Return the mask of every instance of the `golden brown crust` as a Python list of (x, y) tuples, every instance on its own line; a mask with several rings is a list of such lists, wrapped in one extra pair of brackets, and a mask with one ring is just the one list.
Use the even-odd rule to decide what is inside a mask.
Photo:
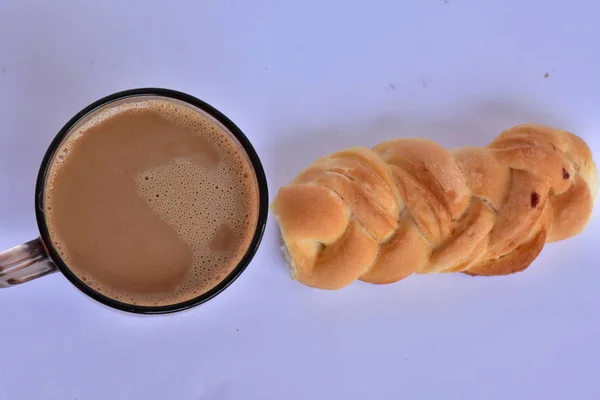
[(351, 220), (347, 229), (340, 239), (330, 246), (325, 246), (316, 258), (311, 268), (305, 265), (297, 273), (297, 278), (300, 282), (312, 287), (332, 290), (342, 288), (350, 284), (365, 272), (373, 263), (377, 256), (378, 248), (377, 243), (364, 229), (357, 220)]
[(473, 265), (463, 273), (473, 276), (493, 276), (506, 275), (522, 271), (526, 269), (540, 253), (544, 246), (546, 237), (546, 231), (542, 230), (530, 241), (519, 246), (516, 250), (501, 257), (487, 260), (483, 262)]
[(427, 187), (446, 208), (452, 219), (458, 218), (465, 210), (470, 200), (470, 193), (464, 177), (450, 153), (437, 143), (424, 139), (399, 139), (382, 143), (376, 146), (373, 151), (381, 156), (384, 161), (397, 167), (418, 180), (422, 185)]
[(456, 224), (452, 233), (443, 244), (434, 251), (425, 267), (417, 272), (423, 273), (442, 272), (450, 269), (454, 270), (477, 260), (481, 255), (479, 248), (480, 243), (486, 240), (495, 223), (496, 217), (494, 211), (479, 199), (474, 199), (466, 214), (462, 220)]
[(494, 156), (494, 152), (487, 148), (481, 147), (464, 147), (451, 150), (451, 152), (466, 179), (468, 185), (471, 189), (473, 196), (477, 196), (481, 199), (486, 201), (496, 210), (501, 209), (508, 197), (511, 180), (511, 170), (503, 164)]
[[(292, 185), (281, 188), (277, 199), (273, 206), (273, 211), (278, 215), (283, 236), (295, 240), (313, 240), (325, 243), (332, 243), (342, 235), (349, 223), (350, 213), (342, 200), (334, 193), (325, 187), (313, 185)], [(328, 222), (323, 224), (320, 220)], [(320, 218), (315, 218), (316, 214)]]
[(491, 231), (486, 256), (491, 259), (500, 257), (512, 251), (519, 246), (523, 239), (528, 237), (538, 221), (545, 206), (549, 190), (547, 183), (542, 179), (525, 171), (513, 170), (509, 195), (507, 201), (498, 212), (495, 225)]
[(581, 232), (589, 219), (598, 187), (597, 171), (589, 149), (583, 140), (568, 132), (539, 125), (528, 124), (514, 127), (502, 133), (487, 147), (465, 147), (447, 151), (436, 143), (423, 139), (398, 139), (379, 144), (372, 150), (360, 147), (344, 150), (319, 159), (305, 170), (289, 185), (281, 188), (273, 204), (273, 210), (279, 221), (293, 276), (306, 285), (326, 289), (337, 289), (348, 285), (357, 279), (376, 284), (396, 282), (414, 273), (463, 272), (472, 275), (505, 275), (525, 270), (537, 256), (546, 242), (562, 240)]
[(593, 199), (587, 184), (581, 176), (576, 176), (570, 189), (561, 196), (551, 196), (549, 200), (549, 206), (552, 213), (553, 223), (547, 239), (548, 242), (554, 242), (566, 239), (579, 233), (583, 230), (592, 211), (594, 203)]
[(395, 236), (380, 246), (378, 256), (375, 263), (369, 270), (359, 277), (360, 280), (375, 284), (394, 283), (414, 273), (426, 263), (431, 252), (430, 248), (409, 213), (405, 213), (400, 221), (399, 228)]

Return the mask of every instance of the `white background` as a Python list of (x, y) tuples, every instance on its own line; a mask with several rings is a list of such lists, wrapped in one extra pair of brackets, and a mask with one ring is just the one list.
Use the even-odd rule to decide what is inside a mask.
[[(347, 0), (45, 1), (0, 0), (0, 250), (37, 237), (33, 208), (34, 183), (41, 158), (54, 135), (70, 117), (97, 98), (127, 88), (155, 86), (182, 90), (207, 101), (228, 115), (250, 137), (263, 161), (273, 198), (277, 189), (318, 156), (351, 145), (370, 145), (395, 136), (424, 136), (450, 146), (487, 143), (503, 129), (522, 122), (538, 122), (565, 128), (582, 135), (600, 160), (600, 7), (596, 1), (532, 0), (389, 0), (385, 1)], [(185, 313), (161, 317), (139, 317), (115, 312), (86, 298), (59, 274), (0, 292), (0, 399), (117, 399), (472, 399), (600, 399), (600, 218), (598, 209), (584, 234), (564, 242), (549, 245), (530, 269), (513, 277), (473, 278), (461, 275), (414, 276), (394, 285), (378, 287), (358, 283), (338, 292), (315, 291), (290, 280), (279, 252), (277, 224), (271, 219), (259, 253), (244, 274), (217, 299)]]

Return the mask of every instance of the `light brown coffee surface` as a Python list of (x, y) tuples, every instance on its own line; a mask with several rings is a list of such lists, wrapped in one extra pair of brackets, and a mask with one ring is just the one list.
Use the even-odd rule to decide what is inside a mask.
[(249, 247), (256, 228), (258, 209), (258, 194), (253, 169), (237, 143), (215, 122), (182, 104), (160, 100), (147, 100), (113, 107), (79, 127), (61, 147), (50, 169), (45, 196), (45, 208), (51, 240), (65, 262), (75, 274), (93, 288), (111, 298), (135, 305), (168, 305), (188, 300), (209, 291), (235, 268)]

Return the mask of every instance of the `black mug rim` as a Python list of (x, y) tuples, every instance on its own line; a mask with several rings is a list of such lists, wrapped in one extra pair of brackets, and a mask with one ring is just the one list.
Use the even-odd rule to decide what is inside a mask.
[[(166, 314), (185, 310), (206, 302), (222, 292), (241, 275), (247, 267), (257, 251), (263, 236), (267, 221), (268, 207), (268, 190), (266, 177), (260, 160), (252, 144), (242, 131), (228, 118), (222, 113), (207, 103), (193, 96), (175, 90), (160, 88), (137, 88), (118, 92), (102, 98), (85, 107), (67, 122), (52, 141), (43, 158), (36, 182), (35, 195), (35, 208), (37, 222), (41, 237), (50, 257), (60, 271), (71, 283), (88, 296), (105, 305), (122, 311), (140, 314)], [(224, 126), (239, 142), (246, 153), (255, 172), (258, 187), (259, 203), (259, 210), (256, 229), (248, 250), (234, 270), (217, 285), (206, 293), (186, 301), (164, 306), (146, 306), (134, 305), (118, 301), (106, 296), (90, 287), (77, 277), (63, 261), (51, 242), (44, 211), (44, 190), (50, 161), (73, 126), (91, 112), (100, 107), (121, 99), (140, 96), (157, 96), (181, 101), (202, 110)]]

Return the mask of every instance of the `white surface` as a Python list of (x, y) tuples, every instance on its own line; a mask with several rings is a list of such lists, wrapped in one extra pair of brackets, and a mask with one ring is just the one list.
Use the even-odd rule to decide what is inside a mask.
[[(263, 161), (272, 195), (303, 166), (322, 154), (354, 144), (370, 145), (395, 136), (425, 136), (448, 146), (485, 144), (503, 129), (522, 122), (539, 122), (564, 127), (584, 137), (600, 161), (599, 7), (595, 1), (448, 0), (396, 1), (293, 0), (115, 1), (42, 1), (2, 0), (0, 12), (0, 250), (37, 236), (33, 208), (34, 179), (45, 149), (60, 127), (81, 108), (107, 94), (132, 87), (157, 86), (182, 90), (207, 101), (228, 115), (250, 137)], [(417, 276), (383, 288), (359, 284), (338, 292), (312, 290), (290, 281), (278, 250), (277, 225), (271, 220), (258, 254), (241, 278), (215, 300), (183, 314), (160, 317), (136, 317), (114, 312), (87, 299), (59, 274), (0, 292), (0, 399), (176, 399), (180, 400), (269, 399), (596, 399), (600, 398), (600, 281), (599, 254), (600, 217), (597, 210), (585, 234), (547, 247), (533, 266), (524, 273), (504, 278), (475, 279), (460, 275)]]

